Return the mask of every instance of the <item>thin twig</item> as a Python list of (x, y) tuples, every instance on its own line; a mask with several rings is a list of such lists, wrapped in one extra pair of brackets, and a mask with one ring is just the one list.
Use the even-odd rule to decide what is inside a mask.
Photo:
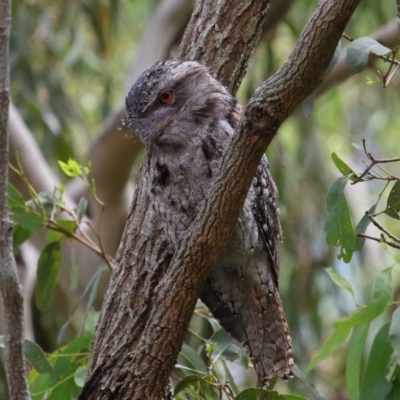
[(400, 243), (400, 239), (395, 236), (392, 234), (375, 220), (374, 216), (366, 212), (367, 217), (368, 217), (373, 224), (380, 230), (387, 235), (396, 242)]
[[(353, 185), (361, 181), (369, 172), (375, 165), (383, 163), (387, 163), (398, 162), (400, 161), (400, 157), (383, 159), (377, 159), (369, 152), (368, 151), (366, 147), (366, 143), (365, 139), (363, 139), (363, 143), (364, 151), (366, 155), (371, 161), (371, 162), (366, 168), (357, 178), (354, 182), (352, 182)], [(390, 180), (398, 180), (398, 178), (393, 175), (389, 174), (389, 176), (385, 179)], [(376, 176), (370, 175), (374, 178), (377, 179), (381, 179), (383, 178), (374, 177)]]
[(357, 236), (360, 237), (368, 239), (373, 240), (380, 243), (384, 243), (391, 247), (395, 248), (400, 249), (400, 245), (386, 240), (383, 235), (382, 233), (381, 238), (378, 238), (363, 234), (364, 233), (358, 233)]
[(101, 250), (98, 247), (93, 241), (84, 239), (72, 232), (65, 228), (61, 226), (55, 221), (49, 218), (45, 221), (47, 221), (47, 228), (58, 231), (62, 233), (66, 236), (73, 239), (87, 247), (104, 260), (108, 267), (112, 270), (113, 268), (113, 261)]

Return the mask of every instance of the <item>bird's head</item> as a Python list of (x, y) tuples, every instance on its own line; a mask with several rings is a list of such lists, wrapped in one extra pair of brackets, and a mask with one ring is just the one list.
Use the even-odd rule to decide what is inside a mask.
[(228, 95), (224, 87), (215, 80), (208, 72), (207, 68), (196, 62), (175, 60), (156, 62), (152, 67), (143, 72), (131, 89), (126, 98), (126, 124), (137, 133), (146, 146), (151, 146), (155, 143), (165, 142), (174, 145), (174, 143), (181, 144), (190, 139), (190, 131), (195, 125), (200, 123), (215, 113), (215, 108), (222, 91), (224, 96)]

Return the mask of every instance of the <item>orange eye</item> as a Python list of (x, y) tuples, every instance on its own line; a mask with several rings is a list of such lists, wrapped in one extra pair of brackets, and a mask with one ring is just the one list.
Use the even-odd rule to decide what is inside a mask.
[(173, 97), (173, 91), (171, 90), (167, 90), (169, 91), (166, 91), (160, 95), (159, 100), (162, 104), (166, 104), (170, 103)]

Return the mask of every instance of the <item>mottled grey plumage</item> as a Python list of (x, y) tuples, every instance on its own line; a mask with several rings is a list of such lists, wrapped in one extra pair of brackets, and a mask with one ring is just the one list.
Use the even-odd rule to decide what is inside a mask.
[[(142, 74), (133, 86), (126, 99), (127, 117), (126, 123), (136, 131), (146, 146), (147, 152), (146, 161), (150, 167), (150, 175), (147, 180), (150, 199), (153, 203), (153, 210), (162, 222), (163, 234), (168, 236), (173, 246), (177, 248), (184, 233), (194, 219), (204, 200), (218, 166), (223, 151), (238, 122), (240, 109), (236, 101), (219, 82), (210, 75), (205, 67), (197, 63), (172, 60), (157, 63)], [(269, 173), (267, 160), (264, 156), (258, 168), (231, 240), (213, 266), (200, 298), (231, 335), (243, 344), (251, 357), (259, 379), (265, 383), (274, 375), (286, 378), (292, 375), (293, 362), (291, 341), (278, 290), (279, 259), (278, 244), (282, 237), (276, 200), (276, 188)]]

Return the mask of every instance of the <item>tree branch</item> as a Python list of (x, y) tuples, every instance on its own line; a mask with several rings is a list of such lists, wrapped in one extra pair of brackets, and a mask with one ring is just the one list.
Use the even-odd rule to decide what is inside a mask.
[(271, 7), (272, 0), (248, 1), (241, 1), (235, 0), (227, 1), (201, 0), (196, 3), (192, 16), (181, 43), (178, 58), (189, 60), (195, 60), (207, 66), (214, 77), (224, 84), (232, 94), (236, 93), (247, 69), (248, 62), (253, 53), (269, 14)]
[[(344, 28), (360, 0), (326, 0), (321, 2), (305, 29), (289, 59), (279, 71), (258, 88), (251, 100), (234, 136), (224, 153), (220, 167), (203, 207), (186, 233), (176, 254), (172, 252), (166, 237), (158, 237), (157, 225), (151, 209), (146, 209), (146, 163), (144, 165), (117, 258), (117, 264), (110, 281), (93, 345), (88, 367), (88, 377), (80, 399), (118, 398), (131, 399), (160, 399), (181, 346), (189, 321), (212, 262), (229, 238), (247, 194), (249, 186), (262, 155), (282, 123), (299, 103), (316, 89), (322, 80)], [(190, 59), (195, 58), (206, 64), (215, 75), (235, 92), (241, 80), (267, 14), (269, 1), (217, 1), (205, 0), (198, 2), (191, 21), (183, 40), (180, 55)]]
[(11, 400), (22, 400), (30, 398), (27, 384), (23, 350), (23, 340), (24, 336), (23, 325), (23, 299), (22, 292), (18, 277), (12, 246), (12, 224), (8, 214), (7, 190), (8, 178), (8, 117), (10, 100), (9, 95), (9, 41), (11, 14), (11, 0), (0, 1), (0, 288), (4, 303), (6, 324), (5, 329), (5, 364), (10, 396)]

